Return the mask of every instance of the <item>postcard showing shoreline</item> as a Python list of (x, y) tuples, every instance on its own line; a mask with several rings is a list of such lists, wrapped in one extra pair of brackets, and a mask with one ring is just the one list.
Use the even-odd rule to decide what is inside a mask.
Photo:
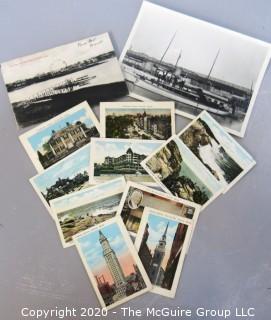
[(109, 101), (119, 97), (124, 96), (128, 93), (127, 86), (116, 56), (108, 32), (100, 35), (95, 36), (20, 58), (9, 61), (1, 64), (1, 68), (3, 77), (17, 122), (20, 127), (25, 127), (45, 121), (59, 114), (86, 100), (91, 106), (101, 101)]
[(46, 122), (23, 134), (19, 138), (31, 160), (39, 173), (43, 171), (82, 147), (90, 142), (91, 138), (100, 136), (100, 125), (95, 115), (86, 102), (84, 102)]
[(100, 304), (102, 308), (110, 309), (114, 308), (151, 290), (151, 284), (134, 246), (126, 230), (120, 217), (116, 217), (85, 232), (80, 236), (74, 237), (75, 244), (81, 259)]
[(135, 246), (137, 250), (142, 263), (146, 271), (153, 286), (151, 292), (162, 295), (167, 297), (174, 298), (175, 296), (188, 247), (191, 239), (191, 225), (178, 216), (169, 214), (169, 213), (154, 209), (145, 207), (142, 218), (142, 222), (139, 229), (135, 242)]
[(271, 48), (270, 44), (192, 17), (180, 13), (149, 2), (144, 1), (120, 58), (121, 65), (132, 97), (142, 100), (171, 100), (175, 102), (176, 113), (193, 119), (203, 110), (210, 112), (218, 122), (229, 132), (243, 138), (262, 81), (271, 58)]
[(175, 113), (174, 102), (105, 102), (100, 104), (100, 120), (102, 133), (102, 137), (109, 138), (138, 139), (147, 140), (166, 140), (175, 133)]
[(141, 161), (145, 159), (150, 154), (160, 146), (165, 141), (151, 140), (119, 139), (99, 138), (99, 139), (92, 138), (90, 161), (89, 174), (91, 184), (97, 184), (106, 181), (108, 181), (120, 176), (124, 176), (127, 181), (133, 181), (151, 185), (155, 185), (154, 181), (141, 166)]
[(77, 235), (90, 228), (112, 218), (116, 215), (117, 209), (121, 199), (126, 184), (125, 179), (122, 177), (117, 179), (73, 193), (50, 201), (50, 205), (61, 241), (64, 248), (72, 246), (74, 244), (72, 238), (73, 236)]

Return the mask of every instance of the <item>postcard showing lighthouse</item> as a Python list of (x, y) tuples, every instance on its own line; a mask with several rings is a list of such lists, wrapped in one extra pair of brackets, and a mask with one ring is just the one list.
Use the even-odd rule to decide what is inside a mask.
[(145, 207), (140, 227), (136, 238), (135, 245), (142, 263), (153, 286), (152, 292), (172, 298), (174, 298), (183, 266), (184, 261), (191, 238), (191, 225), (180, 217), (155, 209)]
[(52, 212), (62, 244), (64, 248), (69, 247), (73, 245), (73, 236), (77, 235), (88, 229), (114, 217), (116, 214), (126, 183), (124, 178), (120, 177), (111, 181), (84, 189), (50, 201), (50, 205)]
[(178, 134), (179, 137), (183, 142), (205, 166), (221, 184), (224, 189), (224, 193), (228, 190), (248, 172), (256, 163), (252, 156), (246, 152), (238, 142), (230, 136), (208, 112), (203, 111), (200, 115)]
[(65, 111), (73, 106), (82, 102), (86, 101), (92, 106), (102, 101), (108, 101), (126, 95), (128, 91), (119, 63), (116, 56), (108, 33), (95, 36), (24, 57), (1, 64), (2, 73), (17, 122), (20, 127), (25, 127), (45, 121)]
[(74, 237), (74, 241), (101, 306), (107, 309), (111, 309), (118, 306), (151, 290), (152, 287), (146, 272), (139, 258), (135, 248), (126, 230), (120, 217), (116, 217), (111, 220), (101, 224), (84, 233), (80, 236)]
[(138, 99), (160, 101), (171, 100), (175, 102), (176, 113), (193, 119), (203, 110), (210, 112), (220, 124), (229, 132), (238, 136), (244, 136), (245, 132), (261, 83), (270, 60), (271, 52), (270, 44), (264, 42), (165, 8), (146, 1), (144, 1), (132, 30), (120, 58), (122, 67), (128, 86), (130, 95)]
[(90, 108), (87, 102), (84, 102), (80, 104), (46, 122), (23, 134), (19, 137), (25, 149), (34, 165), (39, 173), (65, 158), (72, 153), (81, 148), (90, 142), (92, 137), (100, 137), (100, 125), (95, 115)]

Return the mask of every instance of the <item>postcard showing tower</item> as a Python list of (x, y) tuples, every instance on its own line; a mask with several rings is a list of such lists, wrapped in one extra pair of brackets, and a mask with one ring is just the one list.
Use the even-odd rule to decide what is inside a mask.
[(150, 291), (152, 286), (130, 238), (126, 230), (120, 217), (116, 217), (111, 220), (98, 226), (93, 228), (82, 235), (74, 238), (74, 241), (93, 287), (100, 303), (103, 308), (111, 309), (119, 305)]
[(163, 144), (160, 148), (156, 150), (144, 160), (142, 161), (141, 165), (162, 188), (167, 192), (177, 197), (193, 202), (202, 206), (202, 209), (212, 202), (223, 190), (222, 186), (219, 182), (203, 164), (177, 136), (173, 136), (168, 141)]
[(96, 104), (101, 101), (109, 101), (115, 98), (126, 95), (128, 91), (116, 56), (108, 33), (105, 33), (31, 55), (1, 64), (2, 73), (17, 122), (20, 127), (25, 127), (45, 121), (65, 111), (75, 105), (85, 101), (92, 105)]
[(270, 44), (261, 41), (162, 7), (149, 2), (145, 1), (142, 6), (120, 58), (123, 70), (131, 96), (145, 100), (170, 100), (175, 101), (176, 113), (193, 119), (203, 110), (211, 112), (217, 121), (231, 133), (243, 137), (265, 72), (270, 60), (271, 50)]
[(140, 184), (128, 181), (118, 209), (117, 214), (121, 216), (125, 225), (131, 236), (135, 237), (139, 229), (144, 209), (146, 207), (152, 208), (154, 210), (159, 210), (181, 217), (185, 220), (192, 221), (195, 226), (196, 224), (200, 210), (200, 206), (193, 203), (156, 190), (156, 189), (147, 187)]
[(175, 134), (175, 113), (174, 102), (105, 102), (100, 104), (100, 120), (102, 133), (102, 137), (111, 138), (140, 139), (147, 140), (167, 140), (171, 135)]
[(57, 227), (62, 244), (64, 248), (72, 246), (73, 242), (72, 237), (79, 234), (88, 229), (114, 217), (116, 214), (126, 183), (124, 178), (120, 177), (111, 181), (94, 186), (88, 188), (50, 201), (51, 210)]
[(152, 292), (172, 298), (174, 299), (187, 250), (191, 237), (191, 225), (180, 217), (155, 209), (145, 207), (140, 227), (136, 238), (135, 245), (142, 263), (153, 286)]
[(114, 177), (124, 176), (127, 181), (133, 181), (151, 185), (155, 184), (154, 180), (146, 172), (141, 165), (142, 160), (143, 160), (156, 149), (160, 147), (163, 141), (130, 139), (117, 139), (102, 138), (98, 139), (92, 139), (89, 175), (91, 184), (96, 184), (116, 178)]
[(221, 184), (224, 189), (224, 193), (228, 190), (248, 172), (256, 163), (252, 156), (246, 152), (238, 142), (230, 136), (208, 112), (203, 111), (200, 115), (178, 134), (179, 137), (183, 142), (205, 166)]
[(25, 149), (34, 165), (39, 173), (43, 171), (82, 147), (89, 143), (92, 137), (100, 137), (100, 125), (95, 115), (90, 108), (86, 101), (84, 102), (46, 122), (23, 134), (19, 137)]

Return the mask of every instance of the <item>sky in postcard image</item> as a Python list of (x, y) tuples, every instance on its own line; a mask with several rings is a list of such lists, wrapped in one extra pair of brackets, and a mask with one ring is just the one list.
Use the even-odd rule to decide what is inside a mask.
[(155, 108), (147, 108), (149, 107), (141, 108), (134, 108), (127, 106), (126, 108), (123, 104), (123, 107), (117, 108), (112, 108), (106, 109), (106, 115), (110, 115), (114, 114), (119, 116), (120, 115), (131, 115), (129, 114), (137, 115), (137, 113), (143, 114), (142, 113), (146, 112), (147, 115), (154, 115), (152, 116), (161, 115), (170, 115), (171, 113), (171, 109)]
[[(113, 283), (111, 275), (108, 269), (104, 258), (103, 253), (102, 247), (99, 241), (99, 231), (97, 230), (80, 237), (78, 240), (79, 243), (88, 265), (94, 276), (104, 276), (109, 283)], [(119, 261), (123, 271), (126, 276), (134, 272), (133, 264), (136, 264), (132, 256), (124, 238), (117, 223), (113, 223), (100, 229), (103, 234), (108, 240), (111, 247), (114, 251)]]

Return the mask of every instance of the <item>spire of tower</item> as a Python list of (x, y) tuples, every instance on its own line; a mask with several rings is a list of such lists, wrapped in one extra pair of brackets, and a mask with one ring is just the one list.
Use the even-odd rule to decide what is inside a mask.
[(100, 242), (104, 240), (106, 240), (106, 238), (102, 232), (101, 231), (100, 229), (99, 232), (99, 240)]
[(167, 232), (168, 230), (169, 222), (168, 222), (163, 235), (162, 238), (163, 241), (167, 240), (166, 239)]

